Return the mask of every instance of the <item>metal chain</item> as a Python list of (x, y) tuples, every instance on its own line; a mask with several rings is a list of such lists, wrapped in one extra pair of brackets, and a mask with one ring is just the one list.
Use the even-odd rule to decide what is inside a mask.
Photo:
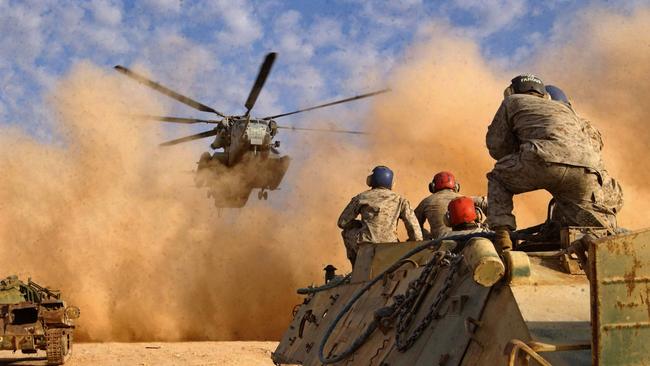
[[(424, 250), (431, 248), (441, 243), (442, 239), (437, 239), (426, 242), (419, 246), (407, 252), (389, 267), (361, 286), (356, 290), (338, 313), (329, 324), (325, 330), (321, 339), (318, 350), (318, 356), (321, 363), (326, 364), (330, 364), (342, 361), (354, 353), (360, 347), (361, 347), (376, 328), (383, 329), (387, 331), (396, 316), (396, 310), (402, 311), (403, 306), (399, 306), (403, 303), (394, 303), (390, 306), (384, 307), (376, 310), (374, 314), (375, 318), (367, 327), (363, 333), (352, 341), (351, 345), (343, 350), (338, 354), (332, 354), (333, 350), (329, 350), (329, 355), (325, 357), (325, 349), (328, 341), (339, 323), (350, 311), (358, 300), (374, 285), (381, 280), (388, 274), (394, 271), (401, 266), (403, 261)], [(472, 233), (474, 234), (457, 235), (448, 237), (443, 240), (456, 240), (463, 243), (474, 237), (494, 238), (494, 233)], [(456, 271), (455, 267), (463, 257), (447, 252), (439, 252), (445, 254), (442, 258), (452, 258), (452, 261), (447, 260), (448, 264), (454, 264), (451, 270)], [(435, 266), (440, 260), (440, 256), (437, 251), (432, 259), (427, 265)], [(450, 273), (448, 281), (450, 282), (453, 275)], [(400, 298), (395, 297), (397, 301), (406, 297)], [(449, 289), (447, 287), (445, 294)]]
[[(419, 277), (410, 283), (407, 290), (404, 295), (398, 295), (394, 297), (395, 301), (394, 308), (397, 312), (398, 322), (395, 339), (396, 348), (401, 352), (408, 350), (437, 316), (441, 306), (448, 297), (449, 290), (452, 288), (453, 280), (459, 266), (462, 256), (448, 252), (438, 252), (427, 264)], [(435, 285), (440, 269), (444, 267), (449, 268), (445, 279), (433, 302), (432, 302), (426, 315), (408, 337), (405, 336), (413, 320), (417, 314), (419, 307), (427, 292)]]
[(437, 276), (437, 266), (431, 265), (434, 263), (438, 263), (445, 253), (445, 252), (438, 251), (434, 253), (431, 259), (423, 269), (419, 277), (410, 282), (404, 294), (397, 294), (393, 296), (393, 301), (392, 305), (381, 308), (375, 311), (375, 320), (378, 321), (380, 327), (384, 329), (390, 329), (396, 317), (401, 314), (406, 307), (411, 308), (416, 298), (420, 292), (420, 288), (423, 283), (423, 279), (426, 279), (433, 270), (436, 269), (435, 275)]

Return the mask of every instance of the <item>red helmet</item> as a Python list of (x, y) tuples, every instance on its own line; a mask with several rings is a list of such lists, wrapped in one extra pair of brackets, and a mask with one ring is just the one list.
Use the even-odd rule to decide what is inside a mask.
[(438, 173), (434, 176), (432, 181), (429, 185), (429, 189), (432, 194), (443, 189), (451, 189), (457, 192), (460, 190), (460, 186), (457, 183), (454, 176), (451, 172), (443, 171)]
[(452, 228), (458, 225), (469, 223), (475, 223), (478, 219), (478, 215), (472, 198), (463, 196), (453, 199), (448, 205), (447, 219), (449, 224)]

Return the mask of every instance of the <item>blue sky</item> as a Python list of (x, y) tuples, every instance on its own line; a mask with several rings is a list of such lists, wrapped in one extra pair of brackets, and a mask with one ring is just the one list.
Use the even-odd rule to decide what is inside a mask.
[[(110, 0), (72, 1), (39, 0), (27, 1), (0, 0), (0, 123), (17, 125), (46, 140), (51, 134), (52, 115), (45, 98), (59, 79), (78, 61), (88, 60), (108, 70), (115, 64), (144, 67), (151, 71), (154, 79), (227, 113), (239, 113), (264, 54), (276, 50), (279, 56), (266, 88), (259, 99), (254, 114), (267, 115), (383, 87), (386, 77), (408, 49), (433, 22), (447, 24), (477, 41), (486, 57), (502, 63), (513, 64), (524, 61), (529, 52), (549, 39), (554, 25), (569, 20), (588, 4), (582, 1), (451, 0), (443, 1), (406, 0), (400, 1), (310, 0), (299, 1), (223, 0), (208, 1), (152, 0), (132, 1)], [(184, 107), (173, 105), (175, 114), (201, 116)], [(304, 125), (301, 117), (291, 117), (289, 124)]]

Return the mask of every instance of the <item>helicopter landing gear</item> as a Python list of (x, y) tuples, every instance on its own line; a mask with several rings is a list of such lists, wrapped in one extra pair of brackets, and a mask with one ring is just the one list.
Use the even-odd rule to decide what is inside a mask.
[(258, 199), (261, 200), (267, 200), (268, 198), (268, 192), (263, 189), (261, 189), (258, 193)]

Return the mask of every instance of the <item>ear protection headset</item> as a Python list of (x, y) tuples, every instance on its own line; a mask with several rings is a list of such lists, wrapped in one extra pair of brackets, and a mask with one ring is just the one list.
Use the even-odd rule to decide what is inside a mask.
[(429, 183), (428, 188), (431, 193), (434, 193), (440, 190), (445, 189), (451, 189), (456, 192), (460, 192), (460, 184), (456, 180), (454, 175), (450, 172), (446, 171), (442, 171), (434, 175), (433, 180)]

